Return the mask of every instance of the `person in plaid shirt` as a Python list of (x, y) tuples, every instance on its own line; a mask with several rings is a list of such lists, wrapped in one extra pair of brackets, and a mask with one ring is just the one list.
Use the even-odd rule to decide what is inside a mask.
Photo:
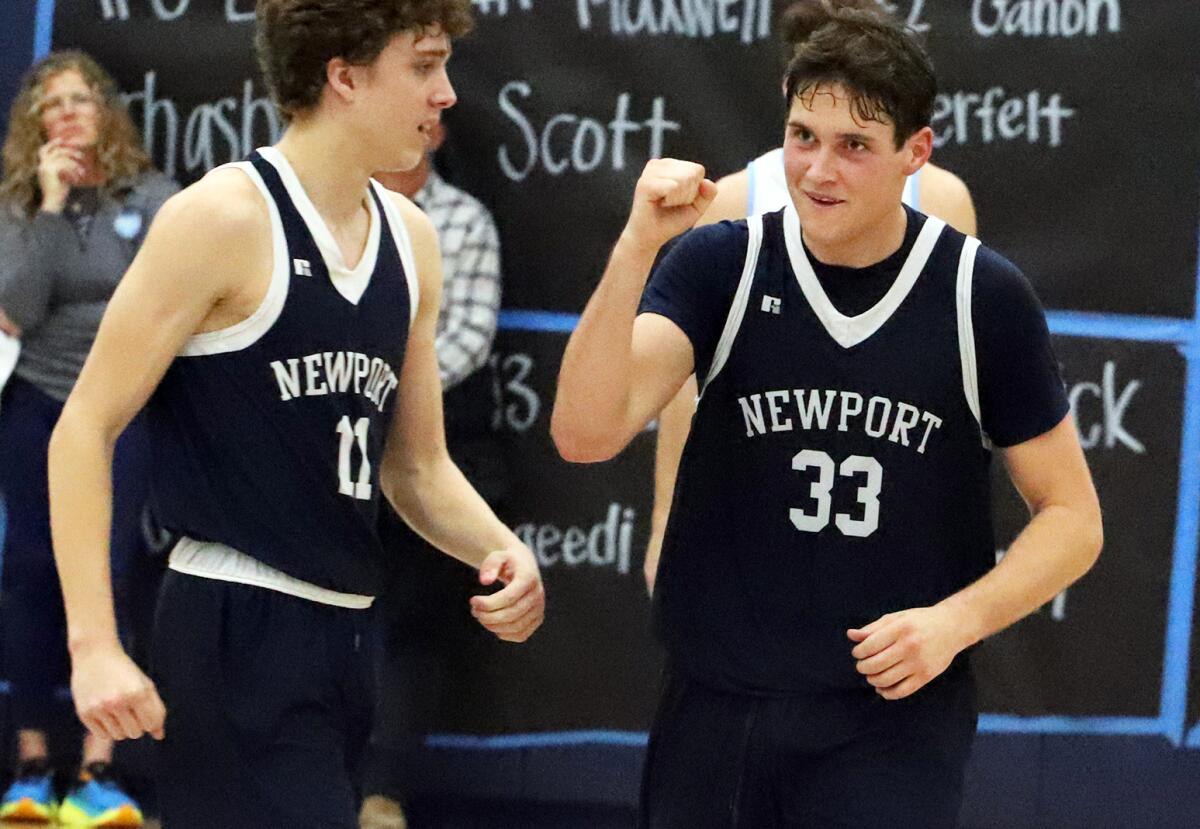
[[(432, 730), (438, 710), (445, 658), (451, 651), (449, 641), (460, 641), (471, 618), (455, 605), (454, 597), (471, 589), (474, 581), (471, 570), (433, 549), (408, 528), (389, 508), (381, 511), (379, 532), (391, 565), (388, 588), (377, 602), (376, 697), (375, 725), (364, 764), (361, 826), (365, 829), (404, 829), (407, 825), (403, 804), (411, 794), (408, 787), (424, 736)], [(443, 389), (447, 440), (450, 453), (465, 475), (493, 506), (503, 500), (506, 478), (498, 443), (492, 428), (494, 369), (489, 360), (497, 325), (501, 288), (499, 236), (491, 213), (476, 198), (445, 181), (433, 167), (432, 156), (445, 138), (442, 124), (430, 133), (430, 149), (420, 166), (408, 172), (379, 173), (375, 177), (388, 188), (407, 195), (428, 215), (438, 233), (443, 257), (444, 284), (436, 335), (436, 348)]]

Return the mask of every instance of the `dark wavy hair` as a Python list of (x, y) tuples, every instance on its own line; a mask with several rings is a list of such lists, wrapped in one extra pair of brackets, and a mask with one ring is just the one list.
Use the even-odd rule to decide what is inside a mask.
[(821, 85), (838, 84), (851, 95), (855, 116), (863, 121), (890, 121), (894, 127), (895, 146), (898, 150), (909, 137), (930, 123), (937, 92), (936, 79), (931, 61), (912, 33), (890, 17), (876, 12), (839, 7), (827, 0), (821, 3), (829, 17), (796, 50), (785, 75), (786, 100), (791, 102), (798, 96), (814, 95)]
[(784, 49), (783, 60), (785, 66), (790, 61), (798, 47), (803, 43), (819, 28), (830, 20), (830, 9), (848, 8), (876, 14), (884, 18), (887, 14), (877, 0), (834, 0), (828, 6), (820, 0), (795, 0), (780, 12), (777, 28)]
[(10, 110), (8, 131), (3, 147), (3, 175), (0, 179), (0, 204), (15, 214), (32, 217), (42, 196), (38, 184), (39, 150), (47, 140), (38, 109), (46, 84), (55, 76), (66, 71), (76, 70), (100, 100), (96, 151), (97, 161), (105, 180), (104, 187), (134, 176), (150, 168), (152, 164), (143, 148), (140, 133), (131, 120), (114, 80), (93, 58), (83, 52), (63, 50), (51, 53), (31, 67), (24, 76)]
[(316, 106), (326, 81), (326, 64), (339, 57), (354, 65), (371, 65), (393, 37), (402, 32), (435, 28), (452, 37), (461, 36), (471, 29), (470, 0), (257, 0), (255, 45), (259, 65), (276, 104), (287, 119)]

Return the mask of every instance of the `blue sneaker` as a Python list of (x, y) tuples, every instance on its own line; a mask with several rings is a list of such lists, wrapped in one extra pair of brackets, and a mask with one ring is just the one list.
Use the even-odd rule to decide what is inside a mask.
[(54, 819), (56, 809), (52, 781), (52, 773), (44, 757), (34, 760), (24, 761), (18, 766), (12, 783), (0, 801), (0, 821), (17, 821), (48, 824)]
[(102, 762), (93, 762), (81, 770), (79, 778), (62, 802), (57, 815), (59, 824), (64, 827), (142, 827), (143, 815), (139, 806), (120, 786), (116, 780), (110, 764)]

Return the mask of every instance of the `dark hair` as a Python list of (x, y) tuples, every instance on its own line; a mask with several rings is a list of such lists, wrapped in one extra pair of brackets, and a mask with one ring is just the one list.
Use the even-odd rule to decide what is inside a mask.
[(785, 79), (787, 101), (791, 103), (796, 97), (814, 94), (822, 84), (839, 84), (851, 95), (855, 116), (864, 121), (892, 121), (897, 149), (916, 132), (930, 123), (937, 90), (936, 80), (930, 59), (913, 35), (896, 21), (876, 13), (837, 7), (825, 0), (823, 4), (829, 18), (798, 47), (788, 67)]
[(784, 63), (790, 62), (796, 49), (824, 24), (830, 21), (830, 8), (848, 8), (877, 14), (883, 18), (887, 14), (877, 0), (833, 0), (828, 7), (819, 0), (795, 0), (780, 13), (777, 27), (784, 50)]
[(461, 36), (471, 29), (470, 0), (257, 0), (255, 45), (260, 68), (277, 106), (289, 118), (318, 104), (326, 79), (326, 67), (329, 61), (339, 57), (354, 65), (368, 65), (374, 62), (393, 37), (401, 32), (437, 29), (451, 37)]

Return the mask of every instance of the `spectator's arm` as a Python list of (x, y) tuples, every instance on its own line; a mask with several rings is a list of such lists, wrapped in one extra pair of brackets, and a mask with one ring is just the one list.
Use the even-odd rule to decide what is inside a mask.
[(435, 344), (443, 391), (449, 390), (485, 364), (489, 356), (496, 331), (501, 293), (500, 257), (498, 233), (490, 215), (482, 211), (465, 236), (462, 249), (453, 258), (458, 264), (446, 275), (442, 308), (444, 325), (436, 338)]
[(52, 266), (52, 256), (66, 246), (78, 243), (69, 220), (60, 215), (40, 212), (30, 222), (7, 216), (0, 221), (0, 297), (0, 307), (13, 326), (22, 331), (32, 330), (44, 319), (53, 291), (55, 272)]

